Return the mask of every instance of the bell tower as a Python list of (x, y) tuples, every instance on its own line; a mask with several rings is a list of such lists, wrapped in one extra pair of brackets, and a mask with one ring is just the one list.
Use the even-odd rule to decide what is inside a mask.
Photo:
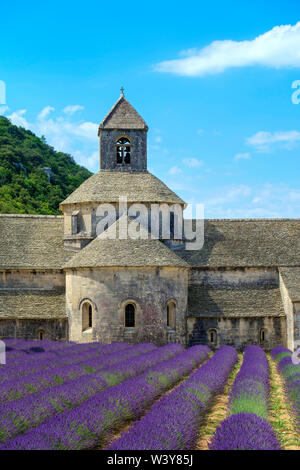
[(146, 123), (132, 106), (125, 98), (123, 88), (121, 88), (121, 94), (118, 100), (99, 126), (98, 135), (100, 139), (100, 171), (117, 171), (142, 172), (147, 171), (147, 135), (148, 127)]

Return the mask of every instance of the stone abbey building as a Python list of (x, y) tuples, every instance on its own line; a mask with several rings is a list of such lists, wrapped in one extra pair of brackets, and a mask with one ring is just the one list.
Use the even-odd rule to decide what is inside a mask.
[[(300, 338), (300, 219), (212, 219), (204, 221), (204, 244), (201, 249), (187, 250), (182, 236), (173, 234), (167, 240), (161, 232), (158, 238), (137, 239), (120, 237), (120, 224), (129, 219), (119, 208), (119, 196), (126, 197), (128, 205), (144, 204), (151, 211), (152, 204), (164, 204), (171, 209), (175, 206), (182, 212), (186, 204), (160, 180), (147, 171), (147, 125), (122, 94), (99, 127), (100, 149), (100, 171), (89, 178), (60, 205), (64, 216), (0, 215), (0, 338), (14, 337), (32, 339), (48, 338), (83, 342), (96, 341), (154, 341), (160, 344), (175, 340), (187, 345), (207, 344), (214, 348), (227, 343), (240, 349), (249, 344), (259, 344), (267, 350), (278, 344), (293, 348)], [(105, 225), (100, 236), (97, 227), (102, 219), (97, 210), (102, 203), (116, 209), (117, 221)], [(106, 235), (113, 230), (117, 235), (115, 239)]]

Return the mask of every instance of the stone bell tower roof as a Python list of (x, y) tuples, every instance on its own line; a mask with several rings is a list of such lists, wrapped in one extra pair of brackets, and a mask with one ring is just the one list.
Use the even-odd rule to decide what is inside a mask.
[(102, 129), (105, 130), (110, 130), (114, 129), (123, 130), (141, 130), (148, 131), (148, 127), (146, 123), (138, 113), (129, 102), (125, 98), (122, 90), (120, 97), (106, 116), (101, 123), (99, 127), (98, 136)]

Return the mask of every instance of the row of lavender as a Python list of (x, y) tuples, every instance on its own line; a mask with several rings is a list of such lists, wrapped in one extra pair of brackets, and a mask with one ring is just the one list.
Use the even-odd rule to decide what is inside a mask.
[(149, 343), (134, 345), (133, 348), (137, 353), (133, 362), (133, 356), (123, 361), (124, 351), (119, 352), (118, 362), (97, 372), (88, 374), (62, 385), (46, 389), (40, 392), (34, 393), (23, 398), (9, 401), (0, 406), (0, 414), (1, 418), (0, 427), (0, 441), (4, 442), (8, 439), (28, 429), (41, 423), (52, 416), (58, 417), (57, 415), (82, 404), (96, 394), (103, 390), (121, 382), (142, 372), (153, 365), (166, 360), (182, 352), (184, 347), (179, 344), (172, 344), (159, 348), (149, 348)]
[(81, 353), (81, 360), (75, 356), (74, 364), (72, 364), (72, 354), (68, 349), (64, 363), (69, 363), (68, 365), (58, 366), (52, 365), (48, 370), (39, 369), (32, 374), (28, 375), (24, 375), (24, 370), (25, 366), (20, 366), (21, 376), (15, 376), (10, 380), (6, 380), (1, 384), (0, 405), (10, 400), (18, 399), (48, 389), (71, 382), (82, 376), (84, 382), (86, 374), (92, 375), (87, 380), (92, 383), (94, 375), (98, 380), (99, 376), (96, 373), (122, 361), (128, 360), (142, 354), (155, 350), (157, 347), (150, 343), (145, 343), (134, 346), (131, 346), (123, 344), (114, 344), (108, 345), (97, 354)]
[(235, 349), (229, 346), (223, 346), (201, 367), (170, 393), (162, 397), (145, 415), (142, 419), (135, 424), (109, 447), (109, 450), (141, 449), (162, 450), (180, 450), (193, 449), (197, 438), (199, 425), (206, 413), (213, 397), (223, 389), (227, 381), (230, 372), (238, 359)]
[(66, 342), (64, 341), (60, 342), (49, 339), (39, 340), (28, 340), (16, 338), (8, 338), (3, 340), (7, 347), (7, 352), (12, 353), (18, 352), (28, 353), (41, 352), (48, 351), (52, 349), (62, 349), (60, 348), (66, 349), (75, 345), (76, 343), (70, 341)]
[(269, 379), (269, 364), (265, 353), (259, 346), (248, 346), (245, 350), (242, 366), (236, 377), (230, 392), (228, 411), (229, 416), (218, 426), (210, 444), (210, 450), (279, 450), (280, 446), (272, 427), (267, 420), (268, 418), (269, 390), (270, 386)]
[(0, 368), (0, 383), (3, 383), (4, 381), (13, 379), (14, 377), (31, 375), (42, 370), (48, 370), (66, 365), (72, 365), (90, 359), (124, 349), (131, 347), (126, 343), (114, 343), (110, 345), (105, 345), (98, 343), (90, 343), (88, 344), (81, 344), (74, 346), (47, 351), (39, 354), (24, 355), (13, 360)]
[(285, 383), (285, 387), (289, 398), (291, 402), (294, 416), (295, 416), (296, 424), (299, 434), (300, 432), (300, 363), (293, 363), (293, 353), (288, 349), (284, 347), (278, 347), (273, 349), (271, 354), (273, 359), (276, 361), (278, 370), (284, 379)]
[[(13, 371), (16, 367), (29, 363), (35, 365), (39, 363), (39, 361), (44, 361), (48, 358), (50, 362), (52, 359), (56, 360), (73, 351), (74, 353), (82, 351), (82, 352), (95, 350), (97, 351), (102, 348), (102, 344), (98, 343), (80, 344), (78, 348), (72, 344), (67, 347), (62, 347), (61, 343), (57, 342), (57, 347), (49, 347), (49, 349), (42, 344), (41, 347), (30, 348), (27, 350), (18, 350), (10, 351), (8, 340), (4, 340), (5, 344), (6, 352), (6, 364), (0, 367), (0, 380), (2, 375), (8, 372), (8, 369)], [(38, 351), (30, 351), (33, 349), (38, 349)], [(44, 341), (40, 341), (40, 343), (44, 343)]]
[(74, 347), (76, 343), (70, 342), (61, 342), (50, 340), (36, 340), (12, 339), (4, 339), (6, 347), (6, 353), (8, 362), (11, 362), (17, 359), (20, 359), (37, 354), (53, 351), (68, 350), (66, 349)]
[[(233, 366), (237, 361), (237, 353), (233, 348), (225, 346), (176, 388), (158, 400), (144, 416), (145, 411), (160, 395), (176, 384), (184, 374), (188, 374), (208, 356), (209, 348), (196, 346), (184, 352), (182, 345), (174, 344), (159, 348), (147, 343), (133, 346), (123, 343), (108, 345), (94, 343), (77, 345), (70, 343), (40, 342), (42, 350), (37, 353), (31, 343), (12, 340), (8, 343), (9, 355), (15, 356), (9, 367), (0, 368), (1, 393), (0, 398), (0, 441), (4, 442), (1, 449), (76, 449), (104, 446), (114, 429), (127, 422), (145, 416), (109, 446), (109, 450), (136, 449), (181, 450), (194, 448), (200, 422), (205, 415), (214, 395), (222, 390)], [(281, 449), (275, 434), (268, 421), (269, 381), (269, 366), (267, 358), (262, 349), (256, 346), (250, 346), (245, 350), (243, 363), (230, 392), (228, 411), (229, 416), (219, 425), (209, 447), (214, 450), (253, 449)], [(300, 429), (300, 365), (292, 364), (292, 352), (284, 348), (275, 348), (271, 354), (278, 363), (279, 372), (284, 376)]]
[[(102, 392), (97, 393), (87, 400), (83, 404), (61, 414), (57, 414), (38, 426), (29, 430), (23, 434), (5, 442), (1, 449), (80, 449), (103, 445), (116, 428), (130, 420), (139, 418), (151, 404), (163, 393), (173, 386), (184, 376), (188, 374), (208, 357), (209, 349), (204, 346), (195, 346), (185, 351), (180, 350), (181, 345), (168, 345), (141, 357), (126, 366), (132, 369), (131, 378)], [(2, 424), (2, 433), (6, 428), (6, 439), (13, 431), (7, 432), (10, 425), (9, 418), (12, 410), (5, 417), (9, 420)], [(119, 374), (123, 374), (123, 366), (119, 363)], [(166, 360), (166, 350), (171, 359)], [(137, 368), (138, 359), (142, 360)], [(24, 418), (31, 419), (28, 415)]]

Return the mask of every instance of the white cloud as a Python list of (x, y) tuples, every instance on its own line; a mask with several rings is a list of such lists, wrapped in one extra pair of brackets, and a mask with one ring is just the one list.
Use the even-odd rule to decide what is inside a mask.
[(37, 118), (40, 120), (42, 120), (46, 118), (50, 113), (50, 112), (55, 110), (56, 109), (50, 106), (47, 106), (43, 108), (42, 111), (38, 114)]
[(230, 187), (217, 192), (217, 193), (221, 195), (215, 196), (207, 200), (207, 204), (212, 205), (217, 205), (226, 203), (226, 204), (234, 202), (243, 198), (248, 197), (251, 193), (251, 188), (248, 186), (241, 184), (241, 185)]
[(274, 144), (282, 144), (285, 148), (290, 149), (294, 148), (296, 144), (300, 142), (300, 132), (295, 130), (290, 131), (280, 131), (272, 132), (260, 131), (250, 137), (246, 139), (246, 143), (252, 146), (259, 152), (269, 152)]
[(182, 173), (182, 170), (176, 166), (174, 166), (169, 170), (169, 174), (174, 175)]
[(4, 106), (0, 106), (0, 115), (4, 115), (9, 109), (9, 107), (5, 105)]
[(216, 197), (208, 197), (200, 202), (204, 202), (206, 216), (216, 218), (250, 218), (263, 217), (268, 218), (287, 217), (299, 217), (300, 209), (300, 190), (292, 188), (285, 184), (281, 183), (275, 184), (266, 183), (256, 187), (242, 185), (227, 187), (222, 187), (214, 188), (213, 192), (221, 195)]
[(99, 164), (99, 151), (95, 151), (93, 152), (89, 155), (86, 154), (81, 151), (77, 151), (73, 152), (73, 154), (77, 163), (84, 166), (89, 169), (92, 170)]
[(161, 136), (156, 136), (155, 139), (156, 144), (157, 143), (161, 143), (163, 139), (162, 138)]
[(61, 121), (62, 124), (65, 129), (71, 134), (88, 139), (94, 141), (98, 141), (98, 129), (99, 125), (95, 123), (90, 122), (76, 123), (78, 124), (71, 123), (67, 121)]
[(50, 112), (55, 110), (50, 106), (45, 106), (34, 120), (30, 121), (25, 118), (26, 110), (22, 109), (11, 113), (8, 117), (14, 125), (18, 125), (30, 130), (39, 136), (44, 135), (48, 143), (57, 150), (72, 154), (79, 163), (94, 171), (98, 169), (99, 156), (98, 151), (98, 124), (87, 121), (78, 121), (74, 122), (70, 121), (70, 115), (66, 114), (56, 117), (49, 117)]
[(224, 72), (226, 69), (234, 67), (257, 66), (263, 66), (275, 68), (294, 67), (300, 67), (300, 21), (293, 25), (283, 25), (277, 26), (251, 40), (238, 41), (228, 40), (217, 40), (200, 50), (192, 49), (183, 52), (184, 58), (164, 61), (159, 63), (155, 66), (155, 71), (190, 76), (203, 76), (209, 74), (216, 74)]
[(29, 128), (29, 124), (24, 116), (26, 114), (27, 110), (26, 109), (22, 109), (14, 112), (11, 115), (7, 116), (11, 121), (14, 125), (21, 126), (25, 128)]
[(64, 143), (69, 141), (71, 137), (76, 137), (86, 139), (94, 142), (98, 142), (98, 124), (86, 121), (87, 122), (72, 122), (63, 117), (59, 117), (55, 119), (50, 118), (46, 119), (51, 111), (55, 109), (50, 106), (46, 106), (37, 116), (37, 121), (31, 123), (27, 121), (25, 117), (26, 110), (24, 109), (15, 111), (7, 117), (16, 125), (20, 125), (31, 130), (39, 135), (45, 135), (49, 141), (56, 142), (61, 142), (61, 145), (58, 145), (57, 149), (66, 151)]
[(237, 161), (243, 159), (249, 159), (247, 160), (251, 159), (251, 154), (249, 153), (239, 153), (235, 155), (234, 160)]
[(198, 129), (197, 131), (197, 135), (198, 134), (200, 135), (204, 133), (204, 130), (202, 129)]
[(191, 168), (195, 168), (203, 166), (204, 162), (195, 158), (185, 158), (187, 159), (183, 159), (183, 163), (187, 165), (187, 166)]
[(70, 115), (72, 115), (78, 111), (84, 109), (84, 107), (80, 105), (67, 105), (63, 110), (64, 113)]

